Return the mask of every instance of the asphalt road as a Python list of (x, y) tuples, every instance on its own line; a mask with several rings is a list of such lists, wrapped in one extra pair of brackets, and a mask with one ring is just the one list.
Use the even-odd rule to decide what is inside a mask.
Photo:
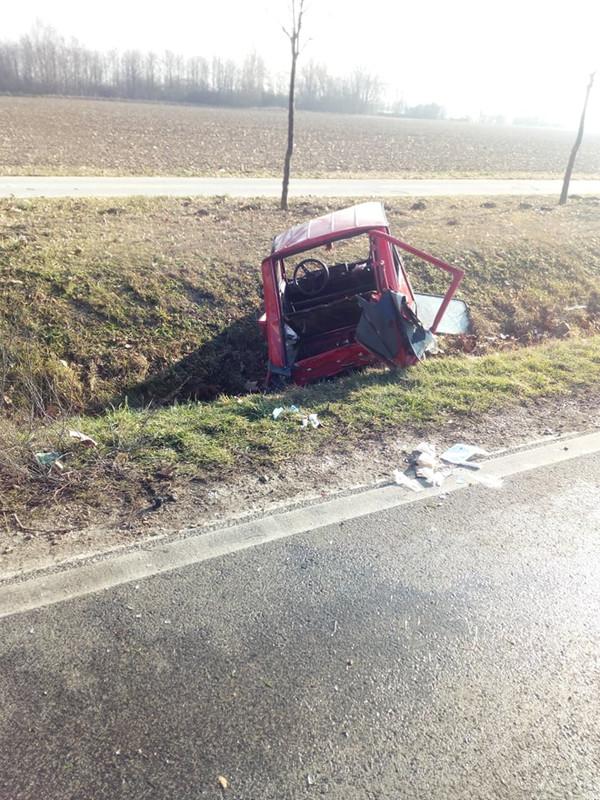
[[(0, 620), (0, 796), (2, 800), (153, 799), (237, 798), (262, 800), (327, 796), (338, 800), (492, 798), (597, 798), (600, 767), (600, 454), (512, 477), (501, 490), (471, 487), (447, 496), (393, 509), (246, 550), (88, 596)], [(226, 792), (216, 782), (220, 774), (230, 783)]]
[[(0, 197), (106, 197), (129, 196), (204, 196), (227, 195), (241, 197), (279, 197), (281, 193), (280, 179), (262, 178), (125, 177), (0, 177)], [(290, 196), (381, 197), (449, 196), (540, 195), (560, 195), (561, 180), (461, 179), (435, 179), (401, 180), (379, 179), (297, 179), (290, 182)], [(600, 180), (573, 180), (570, 189), (572, 194), (600, 195)]]

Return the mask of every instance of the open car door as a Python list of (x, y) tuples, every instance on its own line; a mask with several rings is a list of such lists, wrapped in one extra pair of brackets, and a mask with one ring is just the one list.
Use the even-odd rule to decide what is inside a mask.
[(432, 334), (426, 330), (408, 304), (405, 295), (387, 289), (378, 301), (370, 301), (360, 297), (358, 299), (362, 312), (356, 331), (356, 340), (384, 361), (398, 365), (407, 366), (423, 358), (428, 347), (433, 340)]
[[(425, 302), (426, 295), (415, 295), (416, 310), (410, 305), (405, 295), (388, 288), (382, 291), (380, 297), (375, 300), (367, 300), (361, 297), (359, 301), (362, 312), (356, 331), (356, 340), (380, 358), (388, 363), (400, 366), (408, 366), (423, 358), (433, 342), (433, 335), (438, 329), (447, 311), (456, 313), (454, 307), (449, 309), (453, 297), (464, 275), (463, 271), (437, 258), (415, 248), (383, 232), (373, 231), (370, 236), (380, 239), (432, 264), (452, 275), (451, 285), (443, 298), (432, 298), (432, 303)], [(427, 326), (417, 315), (420, 301), (428, 313)], [(462, 303), (460, 307), (466, 315), (466, 307)]]

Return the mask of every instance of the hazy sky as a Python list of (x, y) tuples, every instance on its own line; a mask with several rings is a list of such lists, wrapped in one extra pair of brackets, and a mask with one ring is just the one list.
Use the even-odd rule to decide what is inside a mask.
[[(301, 58), (322, 61), (335, 73), (348, 72), (358, 66), (381, 75), (390, 97), (403, 97), (408, 103), (437, 101), (452, 114), (504, 113), (508, 116), (538, 116), (576, 127), (588, 73), (600, 67), (600, 2), (593, 0), (453, 0), (443, 3), (430, 0), (372, 0), (360, 4), (345, 0), (307, 0), (306, 33), (309, 38)], [(3, 10), (1, 38), (12, 38), (28, 30), (36, 18), (54, 26), (60, 32), (96, 49), (120, 48), (169, 49), (189, 55), (221, 55), (240, 59), (255, 48), (273, 70), (286, 69), (288, 53), (280, 25), (286, 18), (287, 0), (109, 0), (92, 3), (81, 0), (19, 0)], [(589, 127), (600, 131), (600, 74), (589, 112)]]

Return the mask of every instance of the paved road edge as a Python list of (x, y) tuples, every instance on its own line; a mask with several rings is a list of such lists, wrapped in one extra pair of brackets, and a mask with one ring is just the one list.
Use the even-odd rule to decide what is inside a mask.
[(426, 489), (418, 493), (393, 485), (372, 489), (350, 496), (336, 498), (317, 505), (286, 511), (260, 519), (209, 532), (189, 527), (186, 538), (160, 542), (145, 549), (126, 552), (111, 558), (0, 586), (0, 618), (75, 598), (238, 551), (384, 510), (418, 502), (484, 482), (490, 484), (495, 480), (592, 454), (600, 451), (600, 431), (567, 440), (557, 440), (545, 446), (492, 459), (484, 463), (478, 472), (460, 469), (439, 488)]

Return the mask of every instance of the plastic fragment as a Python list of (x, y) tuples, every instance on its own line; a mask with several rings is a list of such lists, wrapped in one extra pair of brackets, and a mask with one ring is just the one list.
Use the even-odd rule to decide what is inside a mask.
[(419, 492), (423, 490), (422, 486), (416, 479), (408, 477), (405, 473), (400, 470), (396, 469), (393, 474), (394, 482), (398, 485), (402, 486), (411, 490), (415, 492)]
[(293, 404), (286, 408), (284, 407), (277, 407), (272, 411), (272, 415), (273, 419), (277, 419), (285, 412), (295, 413), (299, 413), (300, 409), (295, 405)]
[(55, 451), (49, 452), (41, 452), (35, 453), (35, 458), (38, 464), (42, 466), (51, 466), (58, 462), (62, 458), (62, 454)]
[(447, 450), (441, 455), (441, 459), (449, 463), (457, 464), (458, 465), (463, 464), (476, 455), (488, 455), (487, 451), (479, 447), (462, 443), (457, 443)]

